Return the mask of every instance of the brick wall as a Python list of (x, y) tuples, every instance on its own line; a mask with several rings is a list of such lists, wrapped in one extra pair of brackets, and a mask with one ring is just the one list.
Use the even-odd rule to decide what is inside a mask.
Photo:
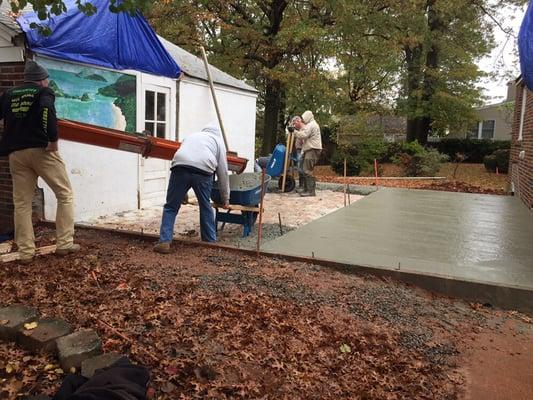
[[(517, 88), (511, 145), (510, 170), (510, 174), (511, 180), (514, 186), (514, 191), (530, 209), (533, 208), (533, 92), (527, 89), (523, 81)], [(525, 89), (526, 93), (526, 105), (522, 136), (522, 140), (518, 140), (519, 134), (523, 95)], [(521, 151), (525, 151), (525, 158), (521, 160), (519, 157)]]
[[(6, 157), (0, 157), (0, 234), (4, 234), (13, 231), (13, 214), (12, 191), (12, 185), (8, 162)], [(12, 87), (23, 83), (23, 79), (24, 63), (0, 63), (0, 94)], [(3, 132), (3, 123), (0, 123), (0, 137)]]

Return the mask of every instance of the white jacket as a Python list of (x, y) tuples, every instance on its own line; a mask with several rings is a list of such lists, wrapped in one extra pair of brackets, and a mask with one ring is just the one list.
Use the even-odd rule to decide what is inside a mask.
[(295, 130), (294, 134), (297, 139), (303, 139), (302, 152), (304, 153), (309, 150), (314, 149), (322, 150), (322, 144), (320, 128), (318, 124), (315, 120), (313, 115), (311, 111), (307, 111), (303, 113), (302, 118), (306, 125), (300, 130)]

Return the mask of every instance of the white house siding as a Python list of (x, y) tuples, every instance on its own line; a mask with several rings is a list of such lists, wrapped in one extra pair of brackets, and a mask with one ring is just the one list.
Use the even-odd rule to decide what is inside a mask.
[[(216, 94), (228, 140), (229, 150), (237, 152), (239, 156), (249, 159), (246, 171), (253, 171), (253, 163), (255, 151), (255, 140), (256, 106), (257, 94), (243, 90), (231, 88), (219, 85), (215, 85)], [(209, 88), (207, 83), (185, 76), (179, 83), (179, 103), (178, 124), (179, 140), (189, 133), (199, 131), (207, 124), (217, 120), (216, 112)]]
[[(74, 191), (75, 207), (75, 216), (76, 222), (118, 212), (137, 208), (138, 167), (138, 156), (135, 154), (62, 140), (60, 140), (60, 154), (65, 162), (68, 174)], [(39, 178), (39, 187), (43, 188), (44, 192), (45, 218), (49, 220), (55, 220), (56, 208), (56, 200), (52, 190)]]

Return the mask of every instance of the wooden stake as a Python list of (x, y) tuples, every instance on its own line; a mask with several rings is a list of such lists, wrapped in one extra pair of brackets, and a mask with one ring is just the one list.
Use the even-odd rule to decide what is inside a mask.
[(257, 256), (259, 256), (261, 242), (262, 236), (262, 222), (264, 206), (264, 193), (265, 189), (264, 185), (266, 172), (265, 173), (265, 169), (262, 170), (261, 187), (261, 199), (259, 209), (259, 221), (258, 234), (256, 252), (257, 250)]
[[(137, 341), (135, 341), (120, 332), (115, 328), (106, 322), (100, 319), (96, 320), (102, 325), (103, 325), (110, 330), (115, 334), (120, 337), (126, 341), (131, 345), (140, 343)], [(158, 357), (153, 354), (147, 350), (141, 347), (137, 347), (141, 350), (153, 360), (153, 361), (160, 362), (160, 357)]]
[(375, 178), (375, 185), (378, 186), (378, 166), (377, 159), (374, 159)]
[(287, 136), (286, 150), (284, 159), (284, 163), (282, 181), (282, 185), (281, 189), (282, 193), (285, 192), (285, 187), (287, 170), (289, 157), (289, 149), (290, 143), (292, 136), (293, 135), (289, 132)]
[(282, 223), (281, 219), (281, 215), (278, 211), (279, 229), (280, 227), (280, 235), (283, 235)]
[(347, 186), (347, 191), (348, 201), (348, 205), (352, 204), (351, 203), (350, 196), (350, 188), (348, 183)]
[(347, 189), (346, 185), (347, 185), (346, 181), (347, 175), (347, 161), (345, 157), (344, 159), (344, 184), (343, 188), (344, 200), (344, 207), (346, 207), (347, 203)]

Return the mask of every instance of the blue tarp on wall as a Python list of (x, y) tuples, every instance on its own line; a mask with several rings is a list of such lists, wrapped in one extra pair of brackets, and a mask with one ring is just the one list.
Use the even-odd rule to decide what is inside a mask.
[(533, 91), (533, 2), (530, 2), (522, 23), (519, 34), (518, 43), (522, 76), (524, 79), (528, 88)]
[[(180, 68), (162, 45), (150, 25), (140, 13), (131, 16), (127, 13), (120, 13), (116, 14), (109, 11), (109, 0), (89, 0), (97, 9), (97, 14), (88, 17), (78, 9), (74, 0), (66, 0), (67, 12), (58, 16), (54, 16), (42, 22), (34, 12), (26, 13), (17, 19), (28, 40), (29, 46), (36, 53), (60, 59), (84, 63), (111, 68), (117, 70), (131, 69), (172, 78), (177, 78), (181, 72)], [(37, 29), (29, 28), (32, 22), (50, 27), (52, 31), (52, 35), (46, 37), (40, 34)]]

